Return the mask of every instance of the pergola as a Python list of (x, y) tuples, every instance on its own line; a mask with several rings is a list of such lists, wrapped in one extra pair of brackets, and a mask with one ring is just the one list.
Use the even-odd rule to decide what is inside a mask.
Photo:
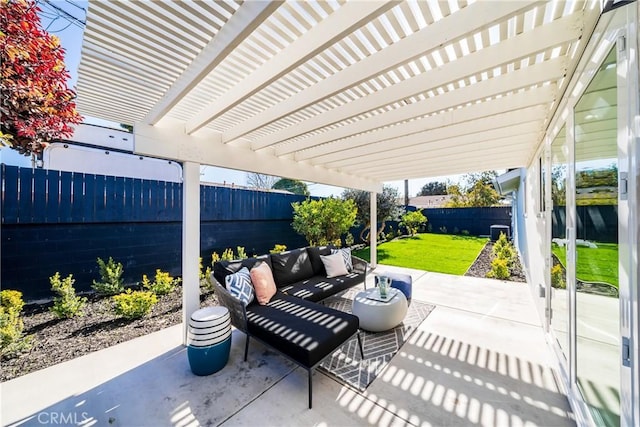
[[(197, 308), (199, 239), (199, 165), (206, 164), (377, 192), (385, 181), (529, 166), (541, 142), (600, 15), (601, 1), (469, 1), (465, 0), (377, 1), (297, 1), (283, 2), (202, 0), (198, 1), (91, 1), (84, 35), (78, 85), (78, 106), (81, 114), (134, 125), (135, 153), (183, 162), (184, 177), (183, 276), (185, 287), (185, 316)], [(375, 265), (375, 243), (371, 259)]]

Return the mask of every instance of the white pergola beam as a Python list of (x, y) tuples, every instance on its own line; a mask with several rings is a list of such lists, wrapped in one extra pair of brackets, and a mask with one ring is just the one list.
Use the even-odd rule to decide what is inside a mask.
[[(436, 159), (439, 163), (445, 156), (452, 155), (462, 156), (473, 153), (477, 160), (485, 158), (484, 151), (498, 148), (504, 150), (512, 150), (512, 147), (534, 140), (540, 135), (541, 127), (539, 123), (527, 123), (478, 133), (477, 135), (467, 135), (457, 138), (423, 144), (422, 150), (402, 150), (398, 153), (392, 148), (385, 153), (381, 153), (363, 157), (360, 162), (353, 160), (349, 162), (336, 162), (332, 169), (347, 169), (359, 173), (364, 173), (393, 163), (406, 164), (417, 161)], [(460, 154), (463, 148), (465, 153)]]
[(186, 135), (181, 127), (169, 127), (151, 126), (139, 123), (134, 126), (134, 153), (183, 162), (196, 162), (207, 165), (297, 179), (341, 187), (359, 189), (366, 191), (382, 191), (382, 182), (374, 181), (344, 173), (293, 161), (292, 159), (280, 158), (264, 153), (257, 153), (245, 147), (222, 144), (220, 135), (212, 132), (211, 135), (201, 136)]
[(188, 134), (192, 134), (273, 82), (342, 39), (347, 35), (366, 24), (396, 5), (399, 1), (388, 1), (348, 2), (293, 42), (274, 57), (226, 93), (212, 102), (194, 117), (186, 123), (186, 130)]
[[(554, 81), (562, 77), (566, 68), (566, 60), (561, 57), (521, 69), (440, 95), (418, 103), (410, 104), (404, 107), (389, 111), (384, 114), (370, 117), (356, 122), (348, 126), (324, 132), (318, 137), (333, 141), (336, 136), (341, 136), (345, 133), (354, 133), (358, 134), (385, 126), (389, 126), (409, 119), (442, 111), (502, 94), (537, 85), (543, 82)], [(371, 140), (378, 141), (377, 132), (356, 136), (359, 145), (366, 145)], [(350, 146), (352, 139), (346, 139), (332, 144), (327, 144), (326, 149), (337, 144), (346, 148)], [(276, 149), (276, 154), (281, 155), (285, 154)], [(304, 139), (311, 140), (314, 136)], [(507, 93), (506, 97), (513, 96)], [(398, 126), (406, 126), (402, 124)]]
[(152, 125), (156, 124), (194, 88), (243, 41), (283, 3), (279, 1), (256, 1), (245, 1), (228, 21), (203, 49), (183, 73), (174, 81), (172, 85), (163, 96), (146, 115), (141, 122)]
[[(524, 167), (527, 160), (528, 151), (520, 149), (515, 152), (503, 152), (496, 148), (491, 154), (491, 156), (480, 161), (475, 157), (452, 156), (448, 162), (433, 163), (426, 160), (423, 165), (418, 164), (389, 167), (386, 171), (378, 173), (372, 173), (371, 176), (386, 181), (392, 181), (415, 178), (415, 177), (422, 178), (430, 176), (443, 176), (456, 174), (514, 167)], [(522, 147), (528, 148), (526, 142)]]
[(330, 76), (314, 85), (309, 89), (294, 95), (255, 116), (249, 118), (223, 133), (223, 142), (230, 142), (266, 125), (368, 80), (393, 68), (416, 59), (428, 52), (472, 32), (477, 32), (496, 22), (511, 16), (535, 2), (527, 1), (525, 2), (506, 2), (499, 7), (489, 8), (479, 2), (468, 6), (442, 20), (438, 21), (363, 59), (340, 72)]
[(487, 132), (492, 135), (498, 135), (510, 132), (510, 129), (519, 130), (516, 125), (525, 124), (527, 129), (533, 129), (542, 130), (542, 124), (547, 112), (545, 106), (536, 106), (521, 110), (508, 112), (503, 114), (456, 124), (431, 130), (403, 136), (394, 139), (373, 143), (344, 152), (335, 153), (319, 158), (313, 159), (313, 164), (333, 168), (343, 167), (352, 164), (359, 164), (377, 158), (388, 158), (389, 154), (396, 156), (409, 155), (422, 151), (427, 147), (432, 147), (438, 145), (450, 145), (451, 139), (466, 136), (471, 142), (481, 140), (483, 133)]
[(463, 174), (477, 172), (481, 172), (487, 170), (494, 170), (525, 167), (526, 161), (509, 159), (507, 160), (497, 160), (490, 163), (479, 165), (478, 162), (467, 161), (445, 168), (433, 167), (429, 165), (425, 165), (424, 167), (391, 174), (385, 177), (385, 180), (392, 181), (398, 181), (406, 179), (420, 179), (434, 177)]
[(548, 85), (486, 101), (455, 109), (409, 122), (377, 130), (374, 132), (361, 134), (350, 138), (322, 145), (295, 153), (295, 160), (310, 160), (314, 163), (321, 164), (343, 156), (346, 150), (357, 155), (367, 154), (371, 145), (376, 142), (397, 138), (406, 135), (411, 135), (430, 130), (501, 114), (507, 111), (515, 111), (538, 105), (548, 105), (554, 98), (556, 91), (556, 85)]
[[(255, 140), (252, 144), (252, 149), (259, 150), (344, 120), (412, 97), (452, 82), (456, 82), (473, 74), (492, 69), (512, 62), (519, 58), (525, 58), (551, 47), (579, 38), (581, 31), (578, 18), (574, 14), (506, 40), (502, 42), (459, 58), (441, 67), (400, 82), (389, 87), (315, 116), (296, 125)], [(286, 145), (286, 151), (293, 152), (311, 147), (316, 144), (304, 139)], [(561, 58), (564, 63), (566, 69), (566, 58)], [(288, 154), (281, 150), (280, 155)], [(353, 125), (343, 127), (351, 129)], [(538, 82), (549, 81), (537, 79)], [(528, 70), (528, 74), (536, 74)], [(525, 70), (530, 67), (525, 67), (520, 70)], [(459, 92), (460, 89), (451, 92)]]

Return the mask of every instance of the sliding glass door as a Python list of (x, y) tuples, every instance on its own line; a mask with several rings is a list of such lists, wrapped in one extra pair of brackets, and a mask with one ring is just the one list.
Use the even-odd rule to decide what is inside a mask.
[(575, 191), (576, 234), (573, 246), (575, 263), (576, 377), (579, 388), (595, 419), (600, 425), (615, 426), (620, 423), (620, 323), (618, 265), (618, 171), (616, 57), (615, 49), (611, 49), (599, 69), (574, 107)]

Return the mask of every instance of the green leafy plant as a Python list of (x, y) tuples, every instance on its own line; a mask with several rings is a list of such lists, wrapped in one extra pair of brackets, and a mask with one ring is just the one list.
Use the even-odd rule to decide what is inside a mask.
[(350, 247), (354, 245), (355, 241), (353, 234), (349, 232), (349, 233), (346, 234), (345, 239), (345, 243), (347, 247)]
[(274, 254), (281, 253), (285, 251), (286, 251), (287, 247), (286, 245), (279, 244), (275, 244), (274, 248), (269, 251), (271, 253), (269, 254)]
[(393, 220), (399, 220), (403, 212), (403, 208), (397, 203), (400, 196), (399, 191), (394, 187), (388, 185), (384, 185), (381, 192), (376, 194), (376, 218), (372, 220), (370, 217), (371, 194), (363, 190), (348, 189), (344, 190), (341, 196), (343, 200), (352, 200), (357, 210), (356, 212), (355, 223), (363, 226), (363, 227), (358, 237), (360, 242), (368, 242), (372, 222), (375, 224), (380, 224), (380, 227), (376, 227), (377, 237), (380, 241), (384, 240), (385, 234), (386, 221)]
[(116, 263), (110, 256), (106, 264), (101, 258), (97, 258), (97, 265), (98, 263), (101, 278), (100, 282), (94, 280), (92, 287), (98, 294), (107, 296), (114, 295), (121, 293), (124, 289), (122, 276), (123, 274), (123, 265), (120, 263)]
[(237, 246), (236, 250), (237, 254), (237, 257), (234, 259), (244, 259), (248, 258), (248, 256), (245, 251), (245, 248), (240, 246)]
[(443, 234), (447, 234), (447, 227), (445, 226), (441, 226), (439, 229), (439, 231)]
[(559, 264), (555, 264), (551, 270), (551, 279), (552, 287), (562, 289), (566, 289), (566, 282), (562, 266)]
[(407, 212), (402, 216), (400, 224), (406, 228), (408, 233), (413, 236), (417, 233), (419, 226), (427, 222), (427, 218), (422, 212), (422, 210), (417, 210), (415, 211)]
[(491, 263), (491, 270), (487, 273), (487, 277), (492, 278), (500, 279), (504, 280), (510, 277), (510, 273), (507, 260), (499, 258), (494, 258)]
[(168, 272), (164, 272), (159, 269), (156, 269), (155, 279), (152, 283), (146, 274), (143, 275), (142, 284), (143, 288), (147, 289), (152, 292), (156, 295), (165, 295), (170, 293), (175, 290), (175, 286), (182, 280), (179, 278), (173, 278)]
[(343, 200), (330, 197), (319, 200), (313, 200), (309, 199), (302, 202), (298, 202), (292, 203), (294, 214), (292, 225), (295, 231), (305, 237), (311, 246), (321, 245), (325, 245), (330, 243), (340, 245), (341, 236), (347, 232), (354, 224), (356, 219), (357, 209), (353, 200)]
[(114, 304), (114, 311), (116, 315), (129, 319), (136, 319), (141, 318), (151, 312), (151, 310), (158, 300), (156, 295), (152, 292), (148, 291), (132, 291), (131, 289), (127, 289), (127, 291), (112, 297)]
[(221, 259), (220, 255), (216, 252), (213, 252), (211, 258), (211, 264), (213, 267), (213, 264), (221, 260)]
[(464, 229), (459, 233), (464, 236), (469, 236), (470, 234), (470, 232), (468, 230)]
[(75, 282), (71, 274), (63, 279), (62, 280), (58, 271), (53, 276), (49, 278), (52, 286), (51, 290), (55, 292), (59, 295), (54, 298), (54, 303), (50, 310), (57, 318), (70, 318), (84, 315), (83, 309), (87, 301), (87, 297), (81, 297), (77, 296), (73, 285)]
[(230, 261), (234, 259), (234, 254), (232, 249), (230, 248), (228, 248), (223, 251), (221, 258), (224, 261)]
[(21, 316), (21, 312), (24, 305), (21, 292), (14, 290), (2, 290), (0, 293), (0, 354), (4, 357), (11, 357), (30, 348), (33, 340), (33, 336), (25, 336), (23, 332), (24, 326)]
[(515, 248), (511, 242), (509, 241), (504, 233), (500, 233), (500, 237), (499, 238), (494, 245), (492, 249), (493, 255), (498, 258), (506, 260), (508, 265), (511, 266), (517, 257), (517, 253)]
[(211, 276), (212, 270), (211, 266), (204, 267), (203, 263), (203, 259), (201, 256), (199, 259), (199, 277), (200, 285), (207, 289), (212, 289), (213, 285), (211, 281)]

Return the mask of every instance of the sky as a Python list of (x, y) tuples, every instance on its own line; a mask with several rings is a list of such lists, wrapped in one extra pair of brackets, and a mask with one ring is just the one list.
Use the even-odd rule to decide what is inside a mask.
[[(61, 43), (66, 52), (65, 57), (65, 62), (71, 77), (69, 81), (69, 87), (75, 87), (78, 77), (78, 67), (80, 62), (83, 28), (89, 1), (83, 0), (51, 0), (47, 2), (39, 0), (40, 15), (43, 28), (60, 38)], [(242, 186), (246, 185), (246, 172), (232, 170), (210, 166), (201, 166), (201, 181), (206, 182), (234, 184)], [(426, 183), (436, 181), (444, 182), (449, 181), (456, 182), (460, 179), (460, 175), (409, 180), (409, 197), (415, 196)], [(31, 161), (13, 150), (0, 149), (0, 162), (27, 167), (31, 167)], [(307, 183), (312, 196), (340, 196), (343, 188), (314, 183)], [(89, 117), (85, 117), (86, 123), (115, 127), (112, 123)], [(404, 180), (384, 183), (398, 189), (400, 195), (404, 196)]]

